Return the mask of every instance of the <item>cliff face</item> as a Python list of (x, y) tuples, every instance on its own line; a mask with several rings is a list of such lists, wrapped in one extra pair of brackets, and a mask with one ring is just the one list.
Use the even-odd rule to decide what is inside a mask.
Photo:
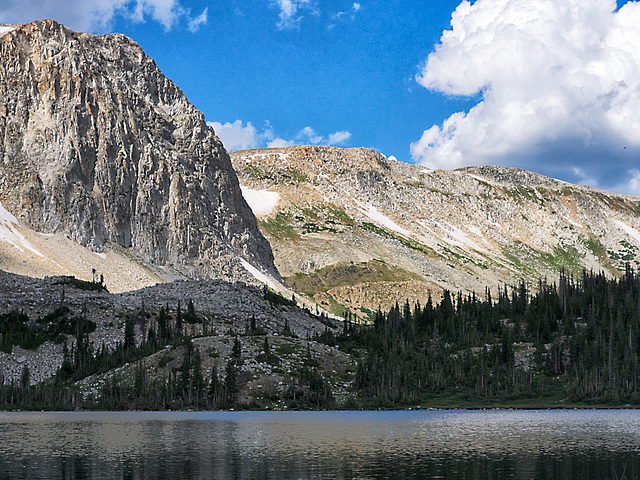
[(213, 130), (176, 85), (164, 76), (138, 44), (120, 34), (97, 36), (74, 32), (56, 22), (47, 20), (20, 26), (0, 36), (0, 202), (23, 224), (41, 233), (62, 232), (80, 244), (99, 252), (110, 242), (135, 250), (146, 262), (176, 267), (195, 276), (209, 276), (208, 261), (224, 255), (239, 255), (264, 270), (275, 273), (271, 248), (258, 229), (255, 217), (244, 201), (228, 155)]

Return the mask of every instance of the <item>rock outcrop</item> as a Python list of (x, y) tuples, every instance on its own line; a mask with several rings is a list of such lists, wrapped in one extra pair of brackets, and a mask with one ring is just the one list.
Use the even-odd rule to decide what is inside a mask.
[(244, 201), (228, 155), (212, 128), (207, 126), (203, 116), (176, 85), (162, 74), (156, 65), (135, 42), (120, 34), (100, 36), (74, 32), (54, 21), (46, 20), (20, 26), (0, 36), (0, 202), (23, 224), (40, 233), (61, 232), (82, 245), (100, 253), (109, 242), (132, 249), (146, 261), (158, 266), (170, 266), (195, 277), (211, 276), (210, 261), (224, 255), (241, 256), (262, 270), (277, 275), (270, 246), (258, 229), (255, 217)]

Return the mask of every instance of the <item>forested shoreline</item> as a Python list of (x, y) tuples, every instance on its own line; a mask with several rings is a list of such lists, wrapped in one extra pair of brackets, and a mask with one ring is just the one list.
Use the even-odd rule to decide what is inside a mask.
[[(343, 328), (337, 333), (329, 328), (309, 340), (337, 347), (358, 360), (348, 396), (338, 401), (308, 347), (296, 373), (275, 395), (284, 408), (318, 409), (331, 408), (397, 408), (465, 405), (480, 408), (495, 405), (558, 408), (565, 406), (640, 406), (639, 374), (640, 354), (640, 276), (628, 267), (620, 279), (610, 278), (603, 273), (585, 272), (576, 277), (561, 273), (557, 282), (550, 283), (540, 280), (533, 288), (522, 281), (513, 287), (501, 286), (495, 294), (487, 288), (483, 300), (474, 294), (444, 292), (439, 303), (430, 299), (425, 305), (397, 305), (386, 312), (378, 311), (369, 323), (356, 323), (347, 312)], [(19, 382), (5, 382), (0, 388), (0, 407), (6, 409), (179, 409), (264, 408), (264, 404), (239, 402), (238, 394), (249, 380), (241, 374), (243, 337), (264, 338), (259, 361), (277, 366), (280, 360), (269, 347), (268, 336), (254, 323), (230, 336), (234, 348), (225, 368), (203, 375), (200, 350), (194, 349), (186, 325), (201, 322), (191, 302), (185, 312), (171, 315), (164, 308), (149, 320), (143, 341), (136, 344), (134, 331), (136, 318), (126, 319), (124, 341), (112, 350), (91, 345), (88, 334), (96, 327), (79, 317), (70, 317), (64, 307), (59, 307), (43, 322), (33, 322), (17, 311), (0, 317), (3, 350), (17, 343), (28, 349), (47, 339), (61, 339), (72, 333), (77, 337), (70, 347), (64, 346), (64, 362), (54, 377), (32, 386), (27, 368)], [(182, 362), (164, 377), (149, 377), (144, 359), (168, 347), (182, 351)], [(78, 382), (91, 375), (110, 371), (130, 363), (137, 365), (130, 379), (113, 375), (100, 392), (81, 398)], [(284, 299), (264, 290), (270, 301), (290, 302)]]
[(640, 277), (629, 267), (620, 279), (609, 279), (602, 273), (584, 272), (577, 279), (562, 272), (557, 283), (539, 281), (533, 294), (524, 281), (514, 288), (500, 288), (495, 302), (487, 289), (487, 301), (481, 301), (474, 295), (457, 294), (455, 298), (446, 290), (438, 304), (396, 306), (386, 313), (378, 312), (371, 328), (354, 328), (353, 341), (368, 352), (359, 365), (355, 385), (367, 405), (400, 405), (426, 401), (435, 395), (452, 395), (482, 404), (491, 399), (503, 401), (542, 397), (565, 401), (572, 404), (639, 405)]

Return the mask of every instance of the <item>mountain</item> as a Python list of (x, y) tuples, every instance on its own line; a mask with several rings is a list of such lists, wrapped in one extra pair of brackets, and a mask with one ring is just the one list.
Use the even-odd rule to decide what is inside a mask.
[(487, 286), (495, 292), (501, 284), (513, 285), (522, 279), (535, 284), (540, 277), (554, 281), (562, 268), (573, 274), (587, 268), (617, 276), (629, 261), (634, 268), (639, 266), (640, 232), (640, 199), (570, 184), (526, 171), (503, 167), (473, 167), (450, 171), (432, 170), (390, 159), (377, 152), (362, 148), (345, 149), (315, 146), (293, 147), (232, 152), (231, 157), (247, 200), (258, 217), (261, 230), (272, 245), (278, 269), (290, 285), (338, 313), (346, 307), (360, 315), (407, 300), (425, 302), (430, 290), (436, 301), (443, 289), (484, 294)]
[(74, 32), (50, 19), (3, 29), (0, 35), (0, 196), (0, 241), (1, 268), (28, 275), (77, 274), (90, 279), (92, 270), (104, 272), (107, 283), (119, 291), (186, 277), (221, 277), (230, 269), (242, 270), (242, 262), (277, 277), (270, 246), (259, 231), (255, 217), (243, 199), (234, 170), (223, 145), (198, 111), (135, 42), (120, 34), (99, 36)]

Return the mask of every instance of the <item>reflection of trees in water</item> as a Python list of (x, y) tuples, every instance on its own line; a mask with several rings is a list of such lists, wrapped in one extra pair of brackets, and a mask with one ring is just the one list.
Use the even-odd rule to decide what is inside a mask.
[(595, 480), (640, 478), (639, 421), (632, 412), (531, 412), (342, 412), (169, 413), (0, 414), (0, 478), (39, 479), (172, 479), (233, 478), (280, 479), (318, 478), (421, 478), (460, 479)]
[(215, 452), (199, 452), (196, 457), (185, 451), (165, 452), (157, 456), (132, 456), (106, 462), (95, 456), (30, 457), (19, 463), (5, 458), (0, 459), (0, 478), (33, 478), (89, 480), (94, 479), (173, 479), (235, 478), (270, 479), (332, 478), (378, 478), (458, 480), (462, 479), (477, 480), (527, 479), (600, 480), (623, 478), (630, 480), (640, 478), (640, 461), (636, 453), (616, 454), (612, 456), (597, 456), (574, 454), (559, 456), (535, 454), (528, 456), (517, 455), (505, 457), (483, 456), (432, 455), (427, 452), (422, 456), (408, 457), (387, 452), (378, 452), (375, 456), (351, 457), (347, 451), (319, 463), (317, 458), (301, 456), (290, 459), (275, 458), (268, 455), (252, 457), (231, 449)]

